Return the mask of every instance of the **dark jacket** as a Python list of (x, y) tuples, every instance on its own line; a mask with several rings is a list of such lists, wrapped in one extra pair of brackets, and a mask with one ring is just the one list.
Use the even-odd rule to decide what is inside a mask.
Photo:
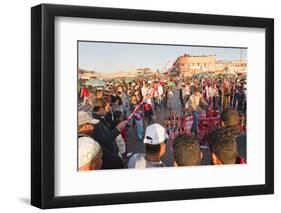
[(117, 144), (115, 143), (115, 139), (120, 133), (120, 132), (117, 128), (111, 129), (109, 125), (103, 116), (99, 115), (95, 113), (92, 113), (93, 118), (97, 119), (100, 121), (95, 127), (91, 135), (91, 137), (95, 140), (101, 145), (106, 148), (111, 152), (118, 155), (119, 151), (118, 150)]
[[(103, 151), (102, 160), (102, 165), (101, 169), (120, 169), (125, 168), (125, 165), (123, 159), (118, 155), (111, 152), (105, 147), (101, 145), (102, 153)], [(91, 136), (84, 134), (79, 134), (78, 137), (91, 137)]]
[(110, 108), (110, 111), (106, 113), (105, 118), (105, 119), (109, 124), (111, 127), (114, 121), (114, 116), (112, 111)]
[(118, 155), (112, 153), (106, 148), (102, 146), (103, 155), (102, 159), (103, 161), (101, 169), (121, 169), (125, 168), (125, 164), (122, 158)]

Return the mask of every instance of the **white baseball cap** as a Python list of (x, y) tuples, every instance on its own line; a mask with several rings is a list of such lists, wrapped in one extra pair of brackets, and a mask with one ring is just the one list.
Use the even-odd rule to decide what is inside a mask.
[(99, 120), (98, 119), (94, 119), (88, 112), (83, 111), (79, 111), (78, 114), (78, 125), (81, 125), (87, 123), (95, 124), (99, 123)]
[(161, 125), (156, 123), (149, 125), (146, 129), (145, 134), (143, 142), (148, 144), (155, 145), (165, 142), (169, 137), (165, 130), (165, 128)]
[(101, 148), (98, 142), (89, 137), (80, 137), (78, 141), (79, 147), (78, 145), (79, 155), (79, 161), (78, 159), (79, 168), (85, 165), (90, 162), (94, 159), (98, 157), (99, 153), (101, 152)]

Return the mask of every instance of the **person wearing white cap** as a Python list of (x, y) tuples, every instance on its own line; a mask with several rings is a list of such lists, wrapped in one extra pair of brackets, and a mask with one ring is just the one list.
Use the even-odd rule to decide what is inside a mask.
[[(124, 164), (122, 158), (121, 158), (117, 155), (113, 155), (106, 147), (102, 145), (103, 141), (96, 140), (92, 137), (90, 136), (100, 122), (99, 120), (92, 117), (89, 113), (83, 111), (79, 111), (81, 112), (78, 112), (78, 133), (79, 149), (79, 153), (82, 152), (82, 147), (81, 149), (80, 146), (80, 142), (81, 138), (85, 141), (93, 141), (91, 142), (95, 145), (89, 145), (88, 143), (85, 145), (81, 145), (81, 146), (86, 147), (87, 147), (90, 156), (91, 156), (94, 148), (93, 146), (94, 146), (96, 150), (98, 146), (95, 144), (98, 143), (100, 148), (101, 148), (102, 156), (99, 158), (102, 158), (102, 165), (98, 163), (94, 165), (94, 164), (89, 161), (88, 164), (84, 165), (80, 170), (82, 170), (97, 169), (100, 165), (102, 170), (103, 169), (115, 169), (124, 168)], [(79, 156), (79, 161), (80, 159), (80, 154)], [(79, 169), (80, 167), (80, 162), (79, 164)], [(86, 148), (83, 148), (84, 151)]]
[(79, 148), (78, 149), (79, 156), (78, 157), (78, 164), (79, 171), (88, 170), (96, 170), (101, 169), (102, 165), (102, 157), (103, 155), (102, 150), (98, 142), (89, 137), (80, 137), (78, 141)]
[(160, 158), (165, 154), (166, 148), (166, 143), (169, 137), (168, 136), (164, 128), (164, 127), (159, 124), (155, 123), (150, 125), (146, 128), (144, 139), (143, 141), (145, 145), (145, 153), (137, 153), (131, 156), (128, 162), (128, 168), (138, 168), (140, 169), (145, 168), (162, 167), (166, 167), (163, 163)]
[(102, 151), (100, 145), (90, 137), (87, 135), (89, 134), (94, 130), (95, 126), (95, 125), (99, 123), (99, 120), (95, 119), (88, 113), (83, 111), (79, 111), (78, 114), (78, 142), (79, 146), (78, 150), (79, 154), (78, 159), (78, 166), (79, 170), (85, 170), (100, 169), (102, 164)]
[(89, 113), (83, 111), (79, 111), (78, 114), (78, 130), (79, 134), (89, 134), (94, 130), (94, 126), (99, 123), (99, 121), (98, 119), (94, 119)]

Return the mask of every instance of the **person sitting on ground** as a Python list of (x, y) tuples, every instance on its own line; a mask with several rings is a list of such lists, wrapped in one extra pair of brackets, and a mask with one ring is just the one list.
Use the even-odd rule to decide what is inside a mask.
[(174, 139), (173, 148), (174, 162), (174, 166), (193, 166), (200, 165), (203, 155), (200, 149), (199, 140), (199, 139), (194, 136), (189, 135), (185, 134), (180, 134)]
[(102, 157), (103, 155), (102, 150), (98, 142), (89, 137), (79, 137), (78, 142), (78, 155), (79, 171), (92, 170), (97, 170), (101, 169), (102, 165)]
[(227, 129), (236, 137), (236, 141), (238, 149), (238, 154), (245, 159), (246, 159), (246, 134), (241, 131), (239, 124), (239, 116), (238, 112), (234, 109), (230, 108), (226, 108), (228, 109), (223, 110), (220, 117), (221, 117), (221, 123), (222, 127)]
[(238, 155), (237, 148), (237, 144), (235, 138), (235, 136), (228, 130), (224, 128), (220, 128), (213, 130), (209, 135), (208, 141), (209, 141), (211, 156), (211, 162), (213, 165), (232, 164), (245, 164), (246, 162), (243, 158)]
[(165, 131), (164, 127), (163, 127), (159, 124), (155, 123), (150, 125), (146, 128), (144, 139), (143, 141), (145, 145), (145, 153), (137, 153), (132, 155), (129, 160), (128, 164), (128, 168), (137, 168), (141, 169), (146, 168), (161, 167), (165, 167), (164, 163), (162, 162), (160, 158), (165, 154), (166, 148), (166, 143), (169, 137), (168, 136)]

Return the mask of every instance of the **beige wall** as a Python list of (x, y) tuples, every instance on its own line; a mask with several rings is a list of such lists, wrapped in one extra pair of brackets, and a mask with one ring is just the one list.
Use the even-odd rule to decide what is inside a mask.
[(215, 71), (216, 61), (216, 57), (215, 55), (201, 56), (193, 56), (185, 54), (185, 55), (179, 57), (175, 63), (175, 67), (179, 70), (180, 74), (184, 76), (190, 76), (199, 72), (211, 71)]
[(176, 69), (179, 70), (181, 76), (191, 76), (194, 74), (201, 72), (209, 72), (207, 71), (216, 72), (222, 72), (227, 69), (230, 71), (239, 72), (246, 72), (247, 68), (247, 62), (244, 60), (239, 60), (231, 61), (227, 63), (220, 62), (216, 60), (216, 56), (214, 55), (200, 56), (193, 56), (186, 54), (183, 55), (177, 58), (176, 62), (174, 64)]
[(87, 79), (94, 78), (98, 78), (99, 76), (97, 73), (88, 71), (80, 70), (79, 70), (78, 74), (78, 78)]

